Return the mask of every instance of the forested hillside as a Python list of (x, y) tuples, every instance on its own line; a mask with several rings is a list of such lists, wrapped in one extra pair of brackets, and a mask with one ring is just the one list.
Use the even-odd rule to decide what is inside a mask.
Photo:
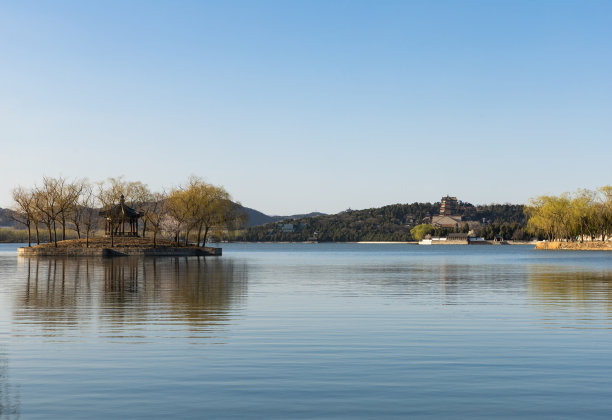
[[(333, 215), (287, 219), (280, 223), (272, 223), (252, 227), (237, 237), (238, 240), (253, 241), (304, 241), (316, 239), (323, 242), (334, 241), (413, 241), (410, 231), (414, 226), (428, 222), (433, 215), (439, 214), (441, 203), (413, 203), (411, 204), (397, 204), (376, 208), (361, 210), (349, 210)], [(526, 235), (525, 230), (526, 220), (522, 205), (494, 204), (479, 206), (460, 202), (458, 212), (465, 220), (485, 222), (476, 233), (490, 239), (499, 234), (506, 239), (523, 239)], [(438, 229), (437, 234), (445, 234), (453, 231), (453, 229)]]
[(21, 227), (23, 228), (24, 226), (15, 221), (11, 216), (12, 212), (12, 210), (8, 209), (4, 209), (0, 208), (0, 227)]

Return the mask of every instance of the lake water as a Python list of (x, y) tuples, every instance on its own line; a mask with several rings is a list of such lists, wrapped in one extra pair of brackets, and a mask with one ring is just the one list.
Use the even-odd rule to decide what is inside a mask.
[(529, 246), (423, 246), (386, 244), (224, 244), (222, 258), (18, 259), (15, 245), (0, 245), (0, 419), (212, 418), (310, 419), (373, 418), (612, 418), (612, 253), (536, 251)]

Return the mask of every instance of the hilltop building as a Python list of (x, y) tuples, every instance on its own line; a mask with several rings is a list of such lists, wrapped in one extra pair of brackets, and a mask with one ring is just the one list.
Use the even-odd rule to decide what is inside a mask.
[(447, 196), (442, 198), (441, 200), (440, 215), (449, 216), (453, 215), (457, 213), (458, 203), (458, 202), (456, 197), (451, 197), (447, 195)]
[(449, 228), (455, 228), (462, 220), (462, 216), (456, 214), (458, 211), (458, 202), (456, 197), (451, 197), (447, 195), (441, 199), (440, 215), (434, 216), (432, 217), (431, 224), (436, 227)]

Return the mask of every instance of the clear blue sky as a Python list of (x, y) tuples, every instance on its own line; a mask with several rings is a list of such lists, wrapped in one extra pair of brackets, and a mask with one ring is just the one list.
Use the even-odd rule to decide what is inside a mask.
[(37, 1), (0, 2), (0, 206), (10, 206), (10, 190), (17, 185), (31, 186), (44, 176), (88, 177), (91, 181), (123, 175), (129, 180), (140, 180), (154, 189), (179, 185), (192, 173), (225, 188), (241, 203), (273, 215), (315, 211), (331, 212), (418, 201), (437, 201), (447, 193), (473, 203), (507, 202), (523, 203), (533, 196), (612, 184), (612, 1), (325, 1)]

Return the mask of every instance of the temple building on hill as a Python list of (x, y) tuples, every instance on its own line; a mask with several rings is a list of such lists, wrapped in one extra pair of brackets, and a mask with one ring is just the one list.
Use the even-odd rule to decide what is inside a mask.
[(440, 215), (450, 216), (451, 215), (455, 214), (457, 211), (458, 206), (458, 202), (456, 197), (451, 197), (447, 195), (447, 196), (442, 198), (441, 200)]
[(449, 228), (455, 228), (458, 223), (462, 222), (462, 217), (456, 214), (458, 210), (458, 202), (456, 197), (451, 197), (447, 195), (441, 199), (440, 215), (434, 216), (432, 217), (431, 224), (436, 227)]

